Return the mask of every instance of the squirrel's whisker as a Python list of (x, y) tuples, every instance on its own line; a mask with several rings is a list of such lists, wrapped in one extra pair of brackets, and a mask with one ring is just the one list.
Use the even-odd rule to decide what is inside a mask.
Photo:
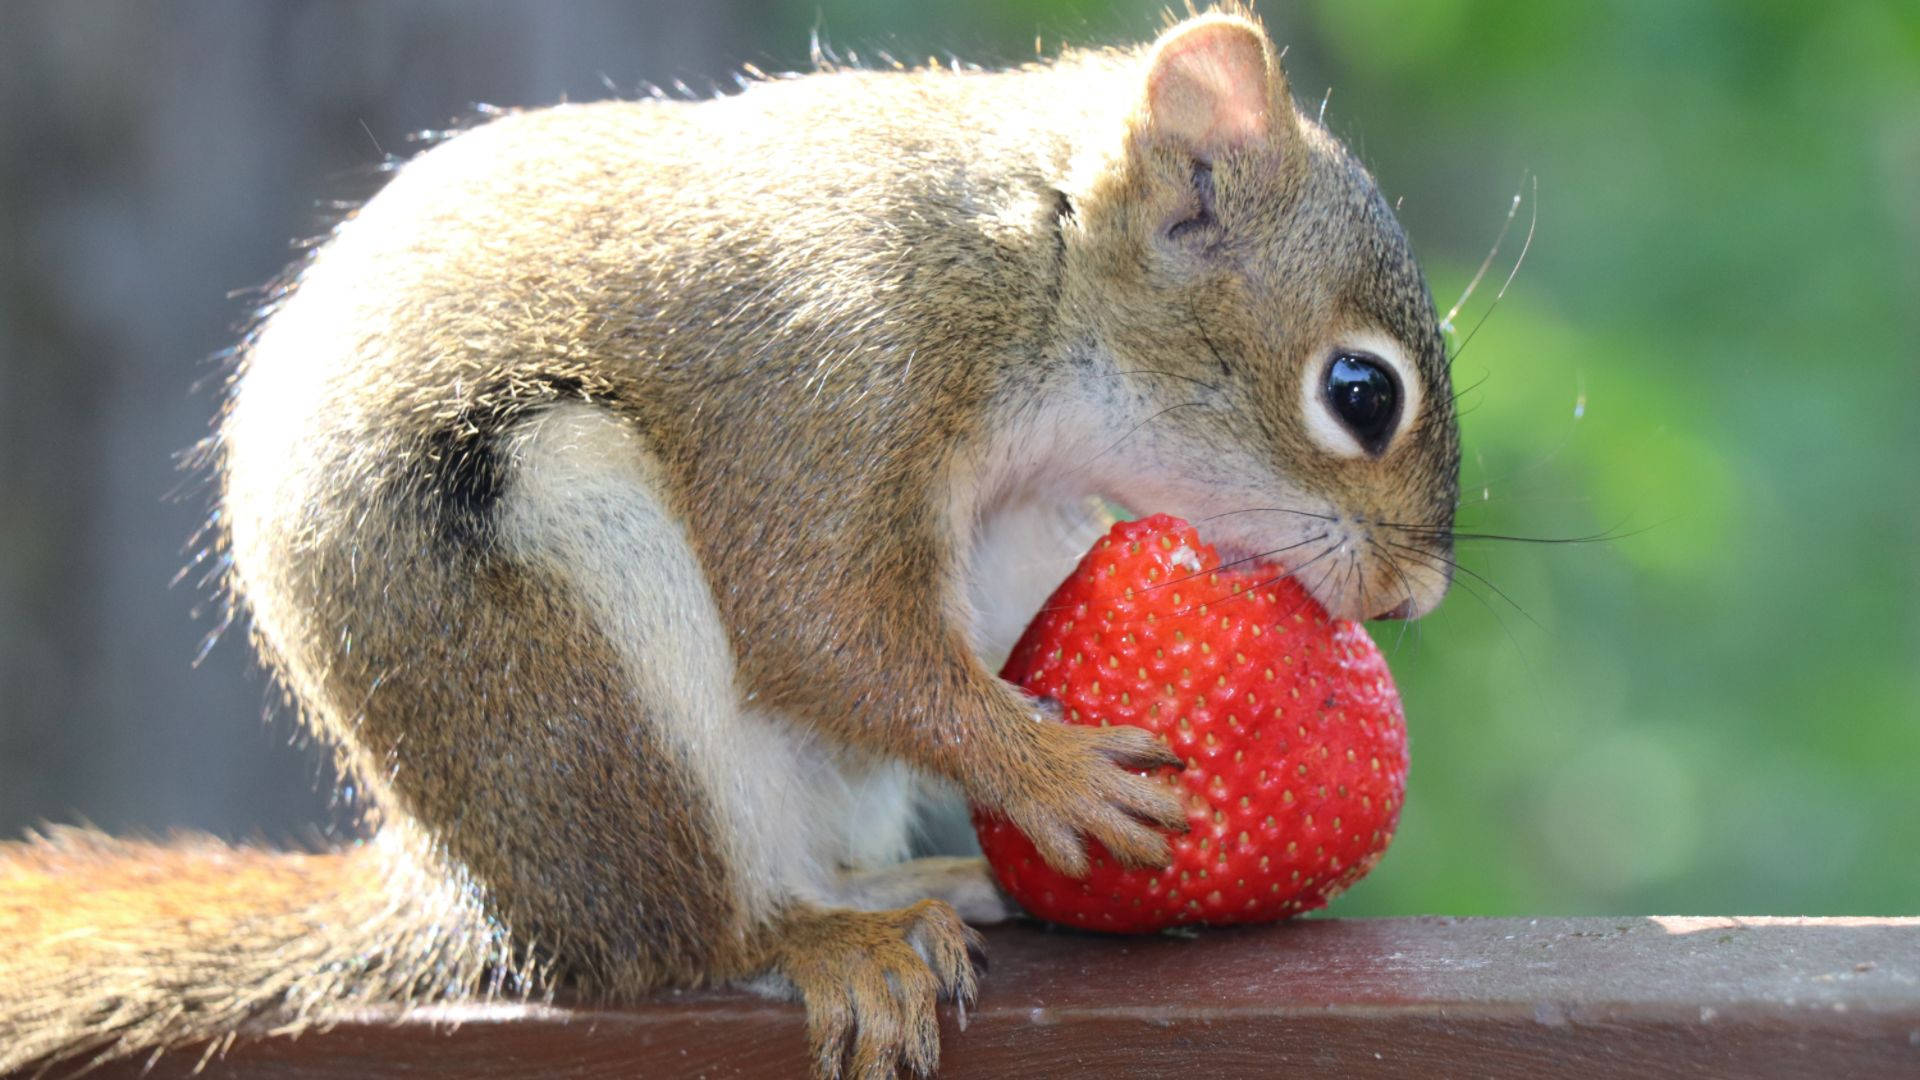
[(1094, 463), (1117, 449), (1151, 423), (1177, 411), (1190, 408), (1205, 408), (1207, 403), (1197, 401), (1190, 401), (1165, 407), (1152, 415), (1138, 422), (1123, 435), (1098, 453), (1089, 458), (1079, 469), (1083, 472)]
[(1454, 559), (1423, 549), (1388, 541), (1390, 546), (1404, 551), (1416, 558), (1436, 567), (1444, 566), (1454, 571), (1467, 574), (1491, 590), (1537, 628), (1544, 630), (1544, 626), (1488, 578)]
[(1443, 333), (1450, 335), (1455, 331), (1453, 321), (1477, 289), (1497, 255), (1516, 218), (1523, 196), (1526, 178), (1523, 174), (1520, 190), (1513, 195), (1499, 231), (1489, 251), (1456, 302), (1440, 320), (1439, 327)]
[(1538, 179), (1536, 175), (1531, 177), (1531, 217), (1529, 227), (1521, 249), (1506, 279), (1492, 302), (1466, 337), (1454, 350), (1448, 364), (1455, 362), (1474, 338), (1509, 290), (1529, 252), (1536, 233), (1538, 214)]

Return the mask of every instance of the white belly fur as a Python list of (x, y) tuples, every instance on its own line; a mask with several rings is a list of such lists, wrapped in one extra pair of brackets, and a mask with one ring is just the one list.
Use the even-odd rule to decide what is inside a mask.
[[(502, 539), (513, 556), (538, 565), (570, 586), (620, 656), (636, 692), (713, 797), (708, 809), (724, 833), (719, 842), (755, 918), (792, 899), (832, 903), (841, 871), (879, 868), (906, 858), (923, 802), (950, 818), (958, 803), (938, 785), (924, 785), (901, 763), (874, 760), (833, 744), (797, 721), (746, 702), (736, 682), (733, 654), (700, 563), (663, 494), (658, 465), (638, 434), (620, 418), (596, 406), (565, 403), (526, 423), (510, 441), (512, 481), (500, 505)], [(967, 564), (974, 647), (996, 668), (1029, 619), (1102, 525), (1090, 506), (1029, 502), (1007, 506), (981, 528)]]
[(550, 409), (514, 434), (510, 485), (498, 512), (504, 541), (512, 556), (541, 566), (570, 586), (623, 660), (638, 703), (656, 716), (661, 733), (673, 740), (711, 799), (708, 809), (725, 834), (718, 840), (754, 918), (788, 900), (830, 898), (838, 871), (884, 865), (907, 855), (914, 798), (909, 770), (897, 764), (860, 761), (785, 717), (746, 706), (736, 683), (733, 654), (703, 571), (663, 493), (658, 465), (631, 426), (591, 404), (567, 404)]

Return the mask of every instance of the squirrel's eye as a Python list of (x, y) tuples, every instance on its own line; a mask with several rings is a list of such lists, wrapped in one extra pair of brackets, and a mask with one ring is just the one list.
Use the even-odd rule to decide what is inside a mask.
[(1333, 413), (1370, 455), (1382, 453), (1394, 430), (1400, 409), (1400, 390), (1393, 372), (1378, 359), (1362, 354), (1342, 353), (1335, 356), (1328, 368), (1325, 384), (1326, 398)]

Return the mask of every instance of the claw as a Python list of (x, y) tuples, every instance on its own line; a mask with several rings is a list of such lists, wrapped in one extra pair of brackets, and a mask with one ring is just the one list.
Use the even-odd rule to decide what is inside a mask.
[(1155, 783), (1148, 799), (1136, 812), (1137, 816), (1161, 828), (1183, 833), (1191, 828), (1186, 809), (1168, 788), (1161, 784)]
[(1184, 768), (1185, 760), (1169, 746), (1156, 740), (1155, 744), (1139, 758), (1139, 767), (1153, 769), (1165, 767)]
[(1184, 767), (1184, 760), (1157, 736), (1138, 728), (1111, 728), (1102, 750), (1107, 756), (1117, 764), (1130, 768), (1149, 770), (1165, 767)]
[(1042, 830), (1029, 830), (1023, 824), (1022, 829), (1026, 832), (1045, 861), (1056, 870), (1071, 877), (1084, 879), (1089, 869), (1089, 862), (1083, 842), (1077, 834), (1055, 827), (1049, 827)]
[[(970, 926), (965, 926), (965, 946), (968, 958), (974, 968), (981, 973), (987, 973), (990, 969), (990, 960), (984, 935)], [(969, 981), (972, 981), (972, 973), (969, 971)]]
[(807, 909), (794, 912), (775, 932), (779, 944), (772, 960), (773, 969), (800, 994), (806, 1005), (815, 1080), (840, 1080), (844, 1077), (894, 1080), (903, 1072), (918, 1077), (931, 1077), (939, 1061), (938, 1001), (945, 998), (957, 1001), (963, 1020), (978, 991), (971, 957), (981, 948), (981, 939), (944, 900), (925, 900), (903, 909), (880, 912)]
[(1126, 866), (1137, 868), (1165, 867), (1171, 858), (1171, 851), (1165, 837), (1134, 822), (1128, 822), (1126, 827), (1114, 829), (1114, 835), (1101, 841), (1112, 855)]

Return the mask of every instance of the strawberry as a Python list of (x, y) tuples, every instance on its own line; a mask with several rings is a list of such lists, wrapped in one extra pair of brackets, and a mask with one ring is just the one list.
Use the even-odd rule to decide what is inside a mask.
[(1005, 818), (976, 806), (973, 819), (983, 850), (1004, 887), (1031, 915), (1075, 927), (1114, 932), (1146, 932), (1177, 925), (1272, 921), (1321, 907), (1372, 868), (1392, 838), (1403, 798), (1407, 756), (1402, 706), (1383, 659), (1362, 626), (1330, 616), (1297, 582), (1268, 567), (1221, 568), (1219, 556), (1184, 520), (1160, 515), (1114, 526), (1059, 587), (1016, 645), (1002, 675), (1029, 692), (1058, 702), (1066, 723), (1135, 725), (1154, 732), (1186, 759), (1186, 768), (1159, 770), (1186, 792), (1190, 832), (1172, 838), (1173, 862), (1162, 870), (1126, 870), (1090, 840), (1091, 872), (1081, 881), (1047, 867), (1026, 837)]

